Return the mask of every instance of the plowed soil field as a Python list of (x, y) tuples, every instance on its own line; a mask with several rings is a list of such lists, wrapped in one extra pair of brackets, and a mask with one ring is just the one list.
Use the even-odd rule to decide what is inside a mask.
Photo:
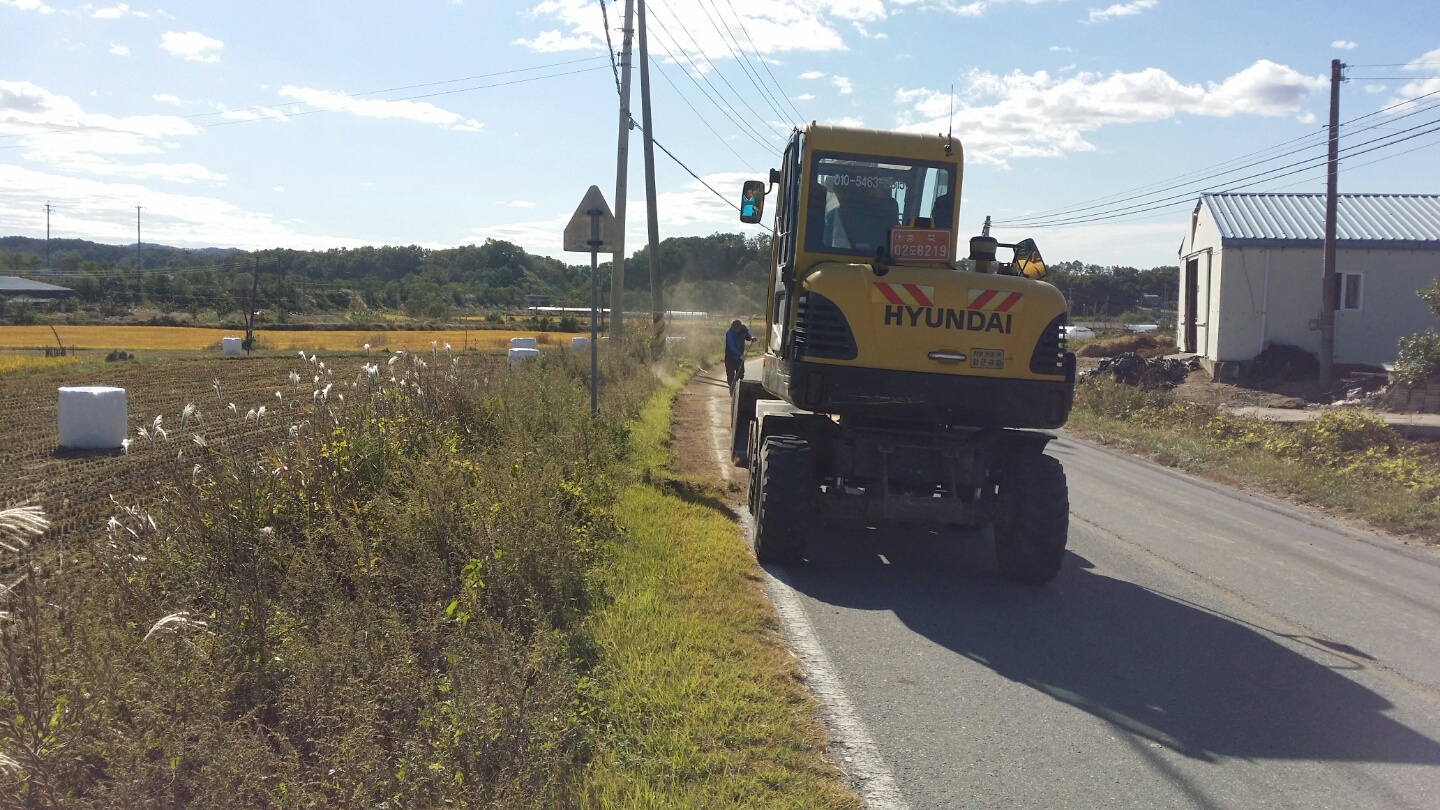
[[(188, 473), (204, 452), (192, 439), (199, 432), (212, 448), (263, 455), (265, 448), (286, 437), (294, 418), (314, 409), (315, 368), (297, 355), (288, 357), (204, 358), (84, 366), (47, 373), (0, 377), (0, 413), (6, 421), (0, 431), (0, 502), (7, 506), (29, 501), (40, 504), (54, 523), (41, 544), (73, 532), (99, 530), (116, 510), (111, 495), (124, 505), (157, 490), (157, 482)], [(58, 445), (58, 387), (81, 385), (121, 386), (127, 391), (129, 451), (69, 451)], [(346, 392), (366, 359), (354, 356), (320, 360), (333, 365), (333, 375), (321, 380), (320, 386), (333, 381), (336, 394)], [(504, 357), (468, 355), (460, 358), (462, 370), (504, 366)], [(138, 437), (138, 428), (151, 428), (158, 415), (168, 436), (148, 441)], [(204, 428), (197, 429), (193, 418), (182, 432), (182, 409), (193, 403), (200, 412)], [(247, 412), (265, 405), (268, 414), (259, 422), (243, 418)], [(288, 377), (292, 370), (302, 376), (297, 392)], [(227, 406), (233, 402), (238, 415), (232, 415)], [(220, 380), (220, 397), (212, 385)]]

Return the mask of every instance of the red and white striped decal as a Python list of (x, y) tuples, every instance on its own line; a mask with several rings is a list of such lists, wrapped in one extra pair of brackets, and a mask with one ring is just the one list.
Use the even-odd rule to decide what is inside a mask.
[(968, 309), (973, 310), (1000, 312), (1017, 312), (1024, 294), (1019, 292), (1004, 292), (996, 290), (977, 290), (971, 289), (969, 293), (969, 300)]
[(933, 307), (934, 287), (924, 285), (880, 282), (873, 282), (874, 290), (872, 294), (872, 303), (885, 303), (898, 306)]

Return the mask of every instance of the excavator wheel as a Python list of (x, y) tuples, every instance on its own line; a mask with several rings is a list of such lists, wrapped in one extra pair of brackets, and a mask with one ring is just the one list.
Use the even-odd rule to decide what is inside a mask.
[(787, 434), (771, 434), (765, 438), (760, 449), (754, 493), (754, 552), (761, 563), (793, 564), (802, 561), (806, 543), (807, 525), (814, 488), (810, 447), (803, 438)]
[(1063, 467), (1058, 460), (1036, 449), (1026, 448), (1006, 459), (1000, 472), (1001, 515), (995, 525), (996, 558), (1001, 576), (1015, 582), (1030, 585), (1042, 585), (1051, 581), (1058, 575), (1065, 553), (1068, 531), (1068, 490)]

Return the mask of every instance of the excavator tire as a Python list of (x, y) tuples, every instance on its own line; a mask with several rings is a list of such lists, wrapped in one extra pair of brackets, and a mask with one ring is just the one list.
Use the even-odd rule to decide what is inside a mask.
[(771, 434), (764, 439), (760, 452), (754, 514), (754, 551), (759, 562), (787, 565), (801, 562), (805, 550), (807, 527), (814, 487), (810, 446), (803, 438), (788, 434)]
[(1001, 576), (1011, 581), (1028, 585), (1044, 585), (1058, 576), (1065, 553), (1068, 531), (1068, 490), (1063, 466), (1056, 458), (1045, 455), (1038, 449), (1018, 451), (1004, 462), (1000, 476), (1001, 515), (995, 526), (996, 559)]

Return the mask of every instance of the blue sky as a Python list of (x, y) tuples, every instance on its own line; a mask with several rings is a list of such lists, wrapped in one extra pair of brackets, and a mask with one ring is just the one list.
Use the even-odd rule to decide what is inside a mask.
[[(559, 255), (562, 227), (591, 183), (614, 198), (617, 101), (598, 0), (455, 0), (86, 4), (55, 0), (0, 0), (0, 234), (44, 235), (44, 203), (53, 204), (52, 234), (115, 243), (134, 241), (135, 205), (143, 206), (144, 240), (172, 245), (317, 248), (389, 243), (453, 246), (499, 237), (542, 254)], [(1322, 153), (1331, 58), (1353, 65), (1341, 95), (1341, 120), (1370, 115), (1346, 130), (1341, 144), (1420, 135), (1344, 162), (1342, 193), (1440, 193), (1440, 110), (1440, 37), (1430, 0), (1380, 2), (975, 0), (649, 0), (657, 140), (727, 196), (775, 164), (787, 129), (806, 120), (938, 133), (948, 125), (954, 86), (954, 128), (967, 153), (961, 213), (962, 239), (989, 214), (1000, 221), (1083, 208), (1034, 220), (1067, 225), (1002, 228), (1001, 240), (1034, 236), (1049, 258), (1145, 266), (1173, 263), (1194, 192)], [(662, 154), (657, 156), (661, 237), (744, 230), (730, 207)], [(643, 241), (643, 173), (638, 131), (632, 140), (628, 238), (632, 250)], [(1291, 140), (1284, 159), (1206, 180), (1208, 168)], [(1323, 192), (1321, 168), (1250, 185), (1249, 191)], [(1091, 201), (1154, 185), (1157, 195), (1099, 207)], [(624, 1), (607, 4), (611, 29), (619, 29)], [(1163, 181), (1192, 173), (1203, 181), (1169, 189)], [(1189, 196), (1157, 209), (1151, 199)]]

